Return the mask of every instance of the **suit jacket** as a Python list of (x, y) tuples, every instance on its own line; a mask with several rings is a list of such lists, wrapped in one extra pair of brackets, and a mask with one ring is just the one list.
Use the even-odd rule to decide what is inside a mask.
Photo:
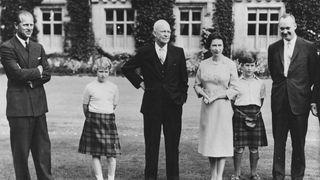
[[(6, 115), (10, 117), (37, 116), (44, 114), (48, 111), (46, 96), (43, 84), (49, 81), (51, 77), (49, 70), (49, 66), (47, 61), (43, 47), (39, 44), (30, 40), (29, 43), (29, 49), (27, 50), (21, 43), (15, 35), (13, 38), (3, 43), (0, 47), (1, 62), (3, 66), (8, 79), (7, 88), (7, 104)], [(43, 72), (41, 76), (37, 66), (42, 64), (43, 68)]]
[[(161, 114), (162, 106), (163, 101), (170, 102), (177, 105), (183, 105), (187, 98), (188, 81), (188, 77), (186, 67), (186, 61), (183, 49), (175, 46), (169, 45), (168, 46), (166, 59), (164, 65), (162, 65), (159, 59), (155, 49), (155, 45), (150, 45), (138, 49), (136, 55), (125, 64), (122, 68), (123, 73), (134, 86), (134, 87), (139, 88), (142, 81), (144, 81), (145, 87), (145, 91), (143, 97), (141, 108), (141, 113), (148, 113)], [(140, 68), (140, 75), (135, 69)]]
[[(318, 62), (317, 68), (318, 70), (316, 74), (314, 86), (312, 92), (312, 102), (317, 104), (317, 108), (319, 113), (320, 113), (320, 85), (320, 54), (318, 54), (318, 60), (317, 64)], [(320, 121), (320, 118), (318, 115), (319, 119)]]
[(315, 74), (316, 70), (317, 59), (316, 48), (309, 42), (303, 39), (298, 37), (296, 42), (286, 78), (283, 73), (284, 67), (283, 65), (284, 61), (284, 43), (282, 39), (269, 46), (268, 51), (268, 65), (271, 77), (273, 81), (272, 87), (271, 98), (271, 108), (273, 113), (277, 113), (283, 109), (283, 103), (287, 96), (292, 111), (295, 115), (299, 115), (309, 113), (311, 100), (311, 87), (314, 83)]

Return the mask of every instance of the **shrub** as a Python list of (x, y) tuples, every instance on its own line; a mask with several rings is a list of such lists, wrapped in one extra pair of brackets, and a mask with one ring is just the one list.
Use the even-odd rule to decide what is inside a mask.
[(121, 53), (114, 55), (112, 59), (109, 58), (111, 57), (107, 57), (100, 55), (96, 55), (90, 56), (88, 61), (79, 61), (71, 58), (66, 54), (61, 54), (53, 53), (55, 54), (50, 54), (47, 56), (49, 65), (53, 74), (62, 75), (70, 75), (85, 74), (92, 75), (96, 73), (94, 69), (94, 67), (95, 61), (101, 58), (106, 58), (110, 59), (113, 65), (112, 66), (111, 71), (111, 75), (122, 75), (121, 70), (121, 68), (125, 62), (126, 62), (133, 56), (127, 53)]
[(215, 6), (215, 12), (213, 16), (213, 22), (214, 26), (213, 30), (221, 34), (224, 38), (225, 39), (224, 46), (223, 54), (228, 57), (230, 57), (231, 53), (231, 47), (233, 39), (234, 33), (234, 24), (232, 20), (232, 16), (233, 10), (232, 12), (233, 1), (231, 0), (217, 0)]
[(309, 1), (301, 0), (282, 0), (285, 4), (286, 10), (287, 13), (291, 13), (295, 16), (297, 25), (296, 33), (300, 36), (310, 41), (315, 42), (315, 45), (316, 43), (318, 49), (320, 49), (320, 13), (319, 11), (320, 7), (320, 1), (318, 0), (307, 0)]
[(152, 36), (153, 25), (157, 20), (161, 19), (165, 19), (170, 24), (172, 31), (171, 41), (174, 41), (174, 30), (173, 28), (175, 19), (173, 13), (173, 7), (175, 0), (132, 0), (132, 5), (135, 10), (137, 10), (136, 24), (134, 32), (135, 42), (136, 47), (140, 47), (153, 42), (153, 34)]
[(65, 36), (65, 51), (69, 53), (71, 58), (75, 60), (82, 61), (88, 61), (91, 56), (95, 53), (95, 46), (94, 35), (92, 30), (92, 26), (90, 21), (91, 17), (90, 6), (87, 0), (67, 0), (67, 8), (70, 18), (70, 22), (65, 23), (66, 38)]
[[(1, 0), (0, 3), (0, 7), (2, 8), (1, 15), (1, 20), (0, 24), (1, 26), (0, 28), (2, 39), (3, 42), (12, 38), (15, 32), (14, 21), (16, 14), (19, 10), (26, 10), (32, 13), (35, 7), (41, 4), (42, 0)], [(39, 31), (38, 30), (36, 26), (35, 25), (31, 39), (35, 41), (37, 41), (37, 35)], [(36, 18), (34, 17), (35, 22), (36, 22)]]

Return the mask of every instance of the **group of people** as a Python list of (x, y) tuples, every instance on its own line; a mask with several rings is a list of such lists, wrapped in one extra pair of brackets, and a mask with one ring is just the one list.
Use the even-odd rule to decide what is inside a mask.
[[(266, 85), (254, 74), (258, 61), (248, 52), (238, 59), (241, 72), (240, 78), (235, 63), (222, 54), (224, 45), (224, 38), (218, 34), (211, 34), (208, 38), (205, 46), (213, 55), (200, 63), (193, 87), (201, 102), (198, 152), (209, 159), (211, 180), (222, 180), (226, 157), (234, 157), (234, 174), (230, 176), (231, 180), (238, 180), (242, 178), (241, 169), (242, 155), (246, 146), (250, 150), (250, 180), (260, 180), (257, 170), (260, 147), (268, 145), (261, 109), (266, 93)], [(144, 91), (141, 109), (143, 116), (145, 147), (145, 180), (157, 180), (159, 149), (162, 128), (164, 133), (166, 161), (166, 175), (168, 180), (179, 180), (179, 147), (182, 123), (182, 106), (187, 101), (188, 79), (184, 49), (169, 44), (171, 33), (170, 25), (164, 20), (157, 20), (153, 27), (154, 43), (138, 49), (135, 55), (122, 68), (123, 74), (136, 88)], [(43, 46), (30, 40), (34, 26), (33, 15), (27, 11), (18, 11), (15, 22), (16, 33), (13, 38), (3, 43), (0, 48), (1, 61), (8, 79), (6, 116), (9, 122), (11, 146), (14, 167), (17, 180), (30, 180), (28, 165), (29, 150), (32, 154), (38, 179), (43, 180), (52, 180), (51, 165), (50, 142), (47, 127), (46, 115), (48, 111), (44, 84), (50, 80), (50, 73)], [(316, 49), (311, 43), (297, 36), (295, 30), (297, 26), (294, 17), (288, 13), (279, 18), (279, 27), (282, 38), (268, 47), (268, 64), (273, 83), (271, 96), (272, 124), (274, 147), (272, 175), (274, 180), (285, 180), (285, 155), (287, 136), (290, 130), (292, 146), (291, 180), (303, 180), (306, 165), (304, 148), (310, 109), (316, 117), (320, 109), (320, 75), (317, 71), (319, 64)], [(118, 103), (119, 95), (118, 87), (107, 79), (112, 64), (108, 60), (102, 59), (96, 62), (97, 79), (86, 86), (83, 95), (83, 111), (85, 120), (78, 151), (92, 156), (92, 166), (96, 180), (104, 180), (101, 165), (101, 156), (106, 156), (108, 163), (108, 180), (115, 180), (116, 158), (122, 153), (115, 118), (115, 109)]]

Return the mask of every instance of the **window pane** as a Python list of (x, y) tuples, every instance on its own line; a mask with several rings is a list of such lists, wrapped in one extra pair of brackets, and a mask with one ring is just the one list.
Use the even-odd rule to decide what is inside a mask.
[(248, 35), (256, 35), (256, 24), (248, 24)]
[(50, 24), (43, 24), (43, 34), (46, 35), (50, 35), (51, 33)]
[(259, 35), (267, 35), (267, 24), (259, 24)]
[(201, 19), (201, 12), (192, 12), (192, 20), (195, 21), (200, 21)]
[(189, 28), (188, 24), (181, 24), (180, 27), (180, 35), (189, 35)]
[(259, 17), (259, 20), (262, 21), (266, 21), (267, 19), (267, 13), (261, 13)]
[(270, 35), (278, 35), (278, 24), (270, 24)]
[(127, 24), (127, 35), (133, 35), (133, 32), (134, 24)]
[(50, 21), (50, 12), (44, 12), (43, 15), (43, 21)]
[(123, 35), (124, 33), (124, 24), (117, 24), (116, 27), (116, 34), (119, 35)]
[(106, 10), (106, 21), (113, 21), (114, 17), (113, 16), (113, 10)]
[(54, 24), (54, 34), (57, 35), (62, 35), (62, 24)]
[(106, 34), (109, 35), (113, 35), (114, 34), (113, 29), (113, 24), (106, 24)]
[(55, 12), (54, 15), (54, 20), (57, 21), (61, 21), (62, 19), (62, 14), (59, 12)]
[(130, 21), (134, 21), (134, 10), (129, 9), (131, 10), (127, 10), (127, 20)]
[(182, 12), (181, 11), (180, 16), (181, 21), (189, 21), (189, 13), (187, 12)]
[(248, 16), (248, 21), (256, 21), (256, 13), (249, 13)]
[(279, 14), (277, 13), (273, 14), (271, 14), (271, 21), (277, 21), (279, 18)]
[(117, 21), (124, 21), (124, 10), (117, 10), (116, 12), (117, 16), (115, 17), (117, 17)]
[(200, 29), (201, 25), (199, 24), (192, 24), (192, 35), (200, 35)]

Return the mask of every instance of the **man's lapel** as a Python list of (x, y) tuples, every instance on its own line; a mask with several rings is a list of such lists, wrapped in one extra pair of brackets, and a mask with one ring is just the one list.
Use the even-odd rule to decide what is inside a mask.
[(35, 67), (39, 65), (39, 61), (38, 57), (39, 51), (37, 48), (37, 47), (34, 42), (30, 41), (29, 42), (29, 50), (28, 63), (29, 67)]
[(300, 46), (301, 44), (301, 39), (298, 37), (297, 37), (293, 52), (291, 60), (291, 61), (290, 65), (296, 58), (298, 53), (301, 48)]
[(154, 44), (150, 46), (151, 50), (150, 48), (150, 58), (152, 65), (153, 63), (152, 67), (153, 66), (155, 70), (154, 73), (155, 73), (157, 77), (161, 78), (161, 65), (162, 65), (155, 49), (155, 45)]
[[(28, 67), (28, 61), (29, 53), (26, 49), (17, 38), (18, 37), (14, 36), (12, 42), (17, 52), (20, 56), (17, 57), (22, 57), (17, 59), (19, 59), (19, 63), (23, 63), (24, 66), (22, 67)], [(30, 49), (29, 50), (30, 52)]]
[(167, 52), (166, 60), (167, 66), (168, 67), (172, 66), (172, 65), (174, 61), (174, 57), (173, 56), (176, 52), (175, 53), (171, 45), (168, 45)]
[(281, 60), (282, 65), (284, 65), (284, 43), (282, 39), (279, 44), (279, 48), (278, 46), (279, 50), (278, 53), (279, 51), (279, 55)]

